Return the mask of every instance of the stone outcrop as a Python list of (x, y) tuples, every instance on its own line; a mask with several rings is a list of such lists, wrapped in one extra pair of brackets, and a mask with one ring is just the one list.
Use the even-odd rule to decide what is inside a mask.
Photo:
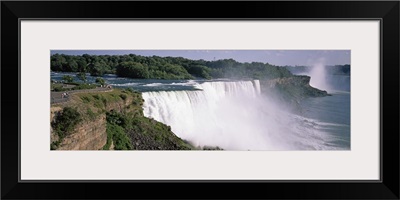
[[(83, 103), (79, 95), (75, 94), (70, 101), (64, 104), (60, 104), (51, 106), (50, 117), (51, 122), (53, 122), (58, 114), (62, 114), (63, 108), (69, 106), (76, 107), (78, 111), (83, 116), (83, 120), (76, 125), (73, 131), (63, 138), (58, 145), (57, 150), (101, 150), (107, 142), (107, 137), (106, 126), (107, 122), (106, 117), (106, 112), (111, 111), (122, 113), (130, 112), (142, 116), (143, 114), (141, 108), (143, 101), (140, 94), (127, 94), (119, 93), (113, 94), (96, 92), (98, 93), (89, 93), (92, 95), (107, 95), (107, 97), (114, 97), (114, 100), (107, 101), (99, 107), (95, 107), (92, 99), (90, 103), (87, 104)], [(51, 127), (51, 132), (50, 137), (51, 143), (59, 141), (59, 137)], [(87, 110), (90, 109), (95, 113), (94, 117), (88, 117)], [(118, 95), (125, 95), (124, 98), (118, 97)], [(110, 149), (111, 149), (115, 146), (112, 142)]]
[[(73, 133), (66, 136), (61, 142), (57, 150), (98, 150), (103, 148), (107, 141), (106, 126), (106, 114), (102, 114), (91, 120), (85, 120), (79, 123), (74, 129)], [(62, 107), (52, 107), (51, 112), (51, 121), (53, 121), (55, 116), (60, 112), (62, 112)], [(57, 134), (51, 129), (51, 142), (57, 141), (59, 138)]]
[(320, 90), (311, 86), (310, 85), (310, 77), (301, 75), (293, 75), (295, 76), (260, 81), (261, 87), (261, 93), (262, 93), (279, 101), (280, 102), (285, 102), (291, 105), (298, 105), (300, 101), (305, 98), (314, 97), (319, 97), (330, 96), (326, 91)]
[(107, 141), (106, 126), (106, 119), (105, 115), (101, 115), (93, 121), (85, 121), (79, 124), (75, 127), (74, 134), (69, 135), (65, 137), (60, 146), (59, 150), (98, 150), (103, 148)]

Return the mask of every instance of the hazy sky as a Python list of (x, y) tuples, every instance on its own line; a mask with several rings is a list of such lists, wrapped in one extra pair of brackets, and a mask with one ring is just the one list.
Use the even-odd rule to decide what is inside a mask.
[(78, 55), (86, 54), (95, 55), (114, 55), (133, 54), (147, 56), (151, 56), (155, 55), (163, 57), (167, 56), (178, 57), (183, 57), (196, 60), (200, 59), (209, 60), (227, 59), (231, 58), (240, 62), (259, 62), (268, 63), (281, 66), (286, 65), (313, 65), (316, 63), (321, 63), (325, 65), (329, 65), (350, 64), (350, 58), (351, 50), (52, 50), (50, 54), (61, 53), (59, 54)]

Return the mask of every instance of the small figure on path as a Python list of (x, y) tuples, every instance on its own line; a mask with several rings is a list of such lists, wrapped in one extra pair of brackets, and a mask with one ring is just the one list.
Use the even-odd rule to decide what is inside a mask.
[(61, 97), (64, 98), (64, 97), (68, 97), (69, 95), (69, 94), (65, 92), (63, 93), (62, 93)]

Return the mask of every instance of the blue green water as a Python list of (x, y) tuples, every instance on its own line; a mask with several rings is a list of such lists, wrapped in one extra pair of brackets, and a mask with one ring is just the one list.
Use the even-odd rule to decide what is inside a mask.
[(333, 95), (331, 96), (315, 98), (310, 98), (306, 99), (301, 102), (302, 110), (302, 116), (306, 117), (311, 119), (318, 120), (318, 125), (313, 127), (324, 132), (329, 135), (329, 139), (325, 145), (343, 147), (343, 149), (350, 149), (350, 106), (350, 92), (342, 91), (333, 91), (329, 93)]

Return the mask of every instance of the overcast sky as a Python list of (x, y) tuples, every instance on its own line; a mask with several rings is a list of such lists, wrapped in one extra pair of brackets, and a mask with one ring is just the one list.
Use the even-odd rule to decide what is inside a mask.
[(227, 59), (231, 58), (240, 62), (262, 62), (280, 66), (289, 65), (313, 65), (317, 63), (321, 63), (325, 65), (333, 65), (350, 64), (350, 58), (351, 50), (52, 50), (51, 54), (60, 53), (58, 54), (79, 55), (85, 54), (96, 55), (116, 55), (133, 54), (147, 56), (151, 56), (155, 55), (163, 57), (168, 56), (177, 57), (181, 57), (198, 60), (199, 59), (210, 60)]

